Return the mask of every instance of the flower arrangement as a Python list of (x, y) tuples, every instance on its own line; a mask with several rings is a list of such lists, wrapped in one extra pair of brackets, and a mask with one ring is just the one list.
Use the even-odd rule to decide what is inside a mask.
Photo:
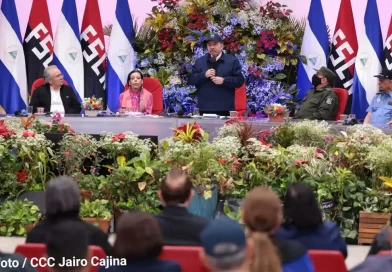
[(288, 110), (286, 106), (285, 105), (277, 104), (279, 103), (275, 103), (273, 104), (267, 105), (264, 110), (267, 115), (272, 116), (280, 116), (278, 115), (284, 116), (288, 114)]
[[(288, 7), (277, 2), (269, 1), (263, 5), (258, 5), (249, 0), (199, 0), (169, 1), (158, 0), (158, 6), (153, 8), (150, 16), (141, 27), (135, 40), (136, 51), (140, 52), (137, 66), (147, 75), (158, 78), (164, 87), (164, 103), (167, 111), (175, 111), (181, 109), (185, 112), (191, 112), (195, 101), (193, 92), (194, 86), (186, 87), (188, 75), (196, 59), (202, 56), (206, 53), (205, 41), (208, 36), (215, 33), (223, 36), (226, 53), (236, 55), (242, 66), (242, 70), (247, 82), (248, 107), (254, 112), (262, 111), (265, 105), (276, 102), (285, 103), (292, 99), (291, 93), (287, 92), (286, 83), (295, 83), (297, 58), (305, 25), (291, 16), (292, 11)], [(177, 90), (180, 94), (177, 101), (172, 98)]]
[(155, 149), (155, 145), (148, 139), (139, 139), (138, 135), (131, 132), (126, 132), (118, 134), (109, 133), (101, 135), (100, 145), (102, 149), (106, 151), (109, 157), (116, 160), (120, 156), (126, 156), (128, 160), (134, 157), (137, 157), (143, 153), (147, 152), (150, 153)]
[(84, 98), (82, 104), (82, 108), (85, 110), (90, 110), (94, 111), (103, 110), (103, 100), (102, 98), (98, 98), (98, 99), (94, 96), (90, 97), (92, 98)]
[(54, 113), (51, 119), (51, 122), (45, 122), (41, 120), (34, 120), (33, 125), (34, 130), (38, 133), (69, 133), (74, 134), (75, 132), (70, 126), (69, 124), (63, 122), (62, 117), (60, 113), (56, 112), (57, 113)]

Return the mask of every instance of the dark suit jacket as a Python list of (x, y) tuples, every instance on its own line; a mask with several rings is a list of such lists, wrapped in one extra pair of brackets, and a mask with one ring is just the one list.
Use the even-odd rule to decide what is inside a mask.
[(81, 224), (85, 230), (89, 237), (89, 245), (93, 245), (100, 246), (108, 256), (113, 256), (113, 249), (108, 240), (108, 235), (101, 230), (97, 227), (89, 223), (82, 220), (77, 216), (64, 216), (63, 218), (49, 219), (45, 219), (33, 228), (28, 234), (26, 239), (26, 243), (45, 243), (51, 230), (55, 228), (57, 224), (61, 224), (66, 221), (71, 221), (75, 224)]
[(173, 206), (168, 206), (163, 209), (162, 213), (156, 216), (159, 225), (163, 236), (165, 245), (179, 245), (198, 246), (201, 244), (200, 239), (200, 235), (204, 228), (209, 223), (209, 219), (192, 214), (188, 212), (187, 208), (183, 207)]
[[(213, 63), (209, 54), (207, 54), (197, 59), (192, 69), (192, 73), (189, 77), (188, 82), (189, 85), (195, 85), (197, 89), (198, 105), (201, 111), (230, 111), (235, 110), (235, 88), (241, 87), (245, 81), (242, 71), (241, 65), (238, 59), (234, 56), (223, 53), (217, 62)], [(211, 68), (216, 70), (216, 76), (225, 78), (222, 85), (216, 85), (210, 78), (206, 78), (205, 75), (206, 71)]]
[(108, 268), (100, 267), (99, 272), (107, 271), (110, 272), (180, 272), (182, 271), (180, 266), (177, 262), (173, 261), (165, 260), (159, 260), (155, 258), (146, 258), (138, 260), (127, 260), (127, 266), (113, 266)]
[[(45, 84), (38, 87), (33, 93), (30, 104), (33, 108), (34, 113), (37, 112), (37, 107), (44, 107), (46, 112), (50, 112), (51, 104), (51, 95), (50, 88), (49, 84)], [(67, 85), (63, 85), (60, 89), (60, 95), (64, 106), (65, 114), (77, 114), (81, 112), (81, 104), (78, 100), (73, 89)]]

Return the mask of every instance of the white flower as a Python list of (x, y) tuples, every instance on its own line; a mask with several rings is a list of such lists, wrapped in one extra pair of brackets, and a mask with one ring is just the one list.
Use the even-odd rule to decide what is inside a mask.
[(241, 149), (241, 144), (238, 138), (233, 136), (226, 136), (228, 137), (220, 138), (215, 138), (213, 142), (212, 141), (212, 146), (215, 152), (216, 152), (216, 156), (217, 158), (221, 158), (227, 161), (231, 160), (233, 156), (238, 157), (240, 149)]
[(223, 126), (217, 129), (217, 134), (216, 138), (224, 138), (230, 136), (237, 137), (238, 139), (238, 127), (237, 123), (234, 123), (230, 124), (226, 124)]

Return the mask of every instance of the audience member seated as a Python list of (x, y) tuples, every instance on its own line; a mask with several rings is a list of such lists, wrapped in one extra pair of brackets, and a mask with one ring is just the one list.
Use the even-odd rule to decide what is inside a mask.
[(322, 214), (312, 189), (305, 183), (298, 182), (289, 186), (284, 199), (284, 219), (285, 221), (279, 229), (275, 233), (275, 238), (282, 240), (295, 240), (299, 242), (308, 249), (331, 250), (340, 251), (347, 258), (347, 246), (336, 223), (332, 222), (323, 222), (322, 218)]
[(376, 255), (381, 251), (391, 250), (391, 244), (389, 236), (390, 232), (390, 228), (392, 227), (392, 215), (390, 218), (390, 226), (387, 227), (377, 234), (372, 243), (371, 246), (369, 253), (369, 255)]
[(200, 235), (202, 231), (208, 223), (208, 219), (189, 213), (187, 208), (191, 202), (194, 195), (193, 186), (189, 177), (182, 171), (178, 169), (174, 169), (170, 171), (162, 182), (161, 187), (158, 193), (160, 199), (164, 207), (162, 213), (156, 216), (156, 218), (163, 234), (164, 242), (167, 245), (192, 245), (196, 246), (200, 245)]
[[(253, 244), (251, 240), (247, 241), (244, 231), (241, 225), (236, 221), (224, 217), (212, 221), (204, 230), (201, 235), (203, 251), (200, 256), (202, 262), (209, 268), (211, 272), (226, 271), (235, 271), (250, 272), (250, 265), (253, 254)], [(270, 271), (261, 269), (257, 272), (268, 272)], [(275, 271), (280, 271), (280, 263), (276, 263), (279, 269)]]
[(142, 112), (148, 114), (152, 114), (153, 100), (153, 95), (147, 90), (143, 88), (143, 75), (139, 70), (135, 70), (130, 72), (127, 78), (127, 83), (124, 92), (120, 94), (119, 101), (120, 108), (124, 108), (128, 112)]
[[(392, 255), (386, 256), (382, 256), (372, 255), (367, 257), (363, 263), (353, 269), (349, 271), (353, 272), (392, 272)], [(392, 240), (392, 228), (391, 226), (387, 228), (386, 229), (386, 233), (387, 231), (388, 239), (391, 246)]]
[(78, 186), (75, 181), (67, 177), (58, 177), (48, 183), (45, 194), (45, 202), (46, 208), (45, 219), (42, 221), (29, 232), (25, 243), (46, 243), (48, 237), (58, 224), (63, 224), (66, 222), (72, 222), (75, 227), (79, 225), (87, 231), (89, 245), (93, 245), (100, 246), (108, 256), (112, 255), (112, 247), (108, 241), (108, 235), (100, 230), (99, 228), (89, 223), (84, 221), (79, 218), (80, 202), (80, 192)]
[[(25, 257), (19, 254), (11, 254), (5, 253), (0, 251), (0, 261), (5, 264), (6, 263), (7, 265), (4, 265), (0, 267), (0, 271), (3, 272), (37, 272), (37, 270), (30, 265), (30, 262), (26, 262), (25, 266), (23, 268)], [(9, 261), (15, 265), (8, 265)]]
[[(254, 258), (252, 262), (251, 271), (254, 272), (263, 271), (276, 272), (280, 271), (287, 272), (297, 271), (306, 272), (314, 271), (312, 263), (305, 247), (298, 242), (294, 241), (276, 239), (274, 236), (275, 231), (281, 223), (282, 219), (282, 213), (281, 202), (277, 194), (268, 188), (262, 187), (256, 187), (248, 193), (244, 201), (242, 212), (243, 221), (246, 226), (248, 237), (254, 241)], [(279, 270), (278, 263), (282, 263), (282, 270)]]
[(33, 107), (34, 114), (36, 112), (38, 107), (43, 107), (45, 112), (58, 112), (62, 114), (79, 114), (81, 111), (81, 104), (78, 100), (76, 96), (75, 91), (69, 85), (64, 85), (63, 76), (60, 70), (56, 66), (52, 65), (45, 68), (44, 73), (45, 84), (35, 89), (31, 98), (30, 106), (34, 106)]
[(153, 216), (141, 211), (132, 211), (121, 216), (118, 223), (116, 231), (116, 240), (114, 246), (114, 257), (119, 258), (126, 258), (127, 266), (113, 266), (106, 269), (102, 266), (99, 271), (108, 271), (112, 272), (117, 271), (125, 271), (162, 272), (181, 272), (181, 267), (177, 262), (158, 259), (163, 249), (163, 239), (158, 225)]
[[(73, 221), (68, 221), (59, 224), (54, 228), (51, 231), (46, 241), (47, 254), (48, 258), (53, 258), (51, 270), (54, 272), (85, 272), (89, 271), (90, 265), (90, 260), (88, 257), (88, 245), (89, 247), (88, 235), (85, 228), (80, 224), (75, 225)], [(82, 264), (74, 262), (74, 263), (65, 262), (65, 260), (87, 260), (89, 263), (83, 267)]]

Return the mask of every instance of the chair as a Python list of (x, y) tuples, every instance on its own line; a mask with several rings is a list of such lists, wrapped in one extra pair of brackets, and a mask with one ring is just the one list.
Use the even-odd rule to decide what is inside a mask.
[(143, 80), (143, 87), (151, 93), (152, 93), (153, 97), (153, 105), (152, 114), (158, 115), (159, 114), (163, 111), (163, 88), (159, 80), (155, 78), (147, 77), (146, 76)]
[[(33, 94), (34, 90), (40, 86), (45, 84), (45, 82), (44, 78), (39, 78), (33, 82), (30, 95), (31, 97)], [(68, 83), (64, 80), (63, 79), (64, 85), (68, 85)]]
[[(47, 260), (46, 251), (46, 244), (40, 244), (28, 243), (26, 244), (21, 244), (16, 247), (15, 252), (24, 256), (28, 259), (38, 258), (32, 263), (38, 266), (36, 268), (38, 272), (50, 272), (49, 267), (46, 266), (46, 263), (37, 263), (41, 258)], [(94, 257), (94, 264), (99, 264), (99, 260), (106, 258), (106, 255), (101, 247), (97, 246), (89, 246), (88, 251), (88, 261), (93, 259), (91, 258)], [(97, 272), (99, 269), (99, 265), (94, 265), (96, 266), (90, 265), (90, 272)]]
[(237, 111), (239, 116), (242, 116), (247, 110), (247, 103), (246, 88), (245, 84), (240, 87), (235, 89), (235, 111)]
[(376, 254), (379, 256), (391, 256), (392, 255), (392, 251), (390, 250), (382, 250), (384, 251), (380, 251)]
[(344, 258), (341, 252), (337, 251), (325, 250), (309, 250), (308, 253), (311, 259), (314, 266), (314, 271), (317, 272), (347, 272), (347, 268), (346, 267)]
[(201, 263), (199, 256), (202, 247), (180, 246), (164, 246), (162, 253), (160, 257), (161, 260), (170, 260), (177, 261), (181, 266), (183, 272), (206, 272), (210, 271)]
[(346, 89), (340, 88), (333, 88), (336, 93), (338, 97), (339, 103), (338, 109), (336, 117), (336, 121), (340, 120), (340, 115), (343, 114), (344, 114), (348, 99), (348, 92)]

